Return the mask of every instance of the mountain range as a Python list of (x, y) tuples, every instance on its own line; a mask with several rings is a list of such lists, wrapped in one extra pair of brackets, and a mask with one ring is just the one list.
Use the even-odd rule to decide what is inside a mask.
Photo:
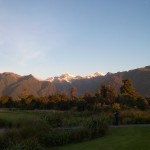
[(78, 76), (80, 75), (77, 76), (67, 73), (62, 74), (61, 76), (51, 77), (47, 78), (46, 81), (55, 82), (53, 81), (57, 81), (64, 82), (62, 81), (70, 82), (70, 84), (73, 80), (88, 79), (96, 77), (105, 75), (104, 74), (99, 72), (98, 72), (95, 73), (91, 75), (83, 76)]
[(58, 77), (50, 77), (45, 80), (39, 80), (35, 77), (32, 75), (21, 76), (17, 74), (9, 72), (0, 73), (0, 96), (2, 96), (6, 95), (11, 96), (15, 99), (17, 99), (23, 92), (25, 88), (29, 94), (31, 94), (35, 96), (46, 96), (54, 94), (60, 92), (65, 92), (69, 94), (70, 92), (71, 87), (76, 87), (77, 89), (78, 95), (81, 95), (86, 92), (94, 92), (98, 89), (99, 89), (102, 84), (107, 84), (113, 86), (118, 91), (120, 90), (119, 89), (122, 84), (122, 80), (124, 79), (128, 79), (132, 80), (132, 82), (135, 88), (141, 95), (145, 96), (150, 97), (150, 66), (145, 66), (147, 67), (139, 68), (127, 71), (114, 73), (110, 73), (110, 72), (105, 75), (101, 73), (97, 72), (96, 73), (92, 75), (82, 76), (76, 76), (66, 73)]

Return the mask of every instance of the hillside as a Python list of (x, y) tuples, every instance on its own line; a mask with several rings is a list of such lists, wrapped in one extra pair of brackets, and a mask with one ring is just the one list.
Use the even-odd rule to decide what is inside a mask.
[(99, 76), (88, 79), (84, 79), (72, 80), (71, 84), (65, 81), (61, 82), (57, 81), (52, 82), (56, 87), (57, 90), (60, 91), (64, 90), (65, 91), (69, 92), (70, 87), (74, 87), (75, 86), (78, 90), (78, 94), (80, 95), (84, 93), (85, 92), (94, 92), (99, 88), (101, 84), (108, 84), (114, 87), (115, 87), (116, 90), (119, 91), (119, 89), (122, 84), (122, 80), (124, 79), (128, 79), (132, 80), (132, 82), (135, 88), (141, 95), (150, 97), (150, 66), (147, 66), (143, 68), (138, 68), (133, 70), (121, 72), (113, 73), (115, 74), (109, 73), (104, 76)]
[(10, 73), (8, 74), (2, 73), (0, 79), (0, 92), (1, 96), (4, 95), (8, 95), (13, 97), (14, 98), (18, 98), (22, 93), (25, 89), (28, 93), (29, 94), (31, 94), (35, 96), (47, 96), (55, 93), (56, 91), (55, 86), (50, 83), (51, 82), (45, 81), (41, 81), (37, 80), (34, 76), (30, 75), (26, 76), (22, 76), (16, 75), (14, 77), (14, 73)]

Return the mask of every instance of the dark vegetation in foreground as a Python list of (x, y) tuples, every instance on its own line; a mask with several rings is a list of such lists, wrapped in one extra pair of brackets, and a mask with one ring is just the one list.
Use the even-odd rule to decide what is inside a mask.
[(140, 95), (134, 88), (130, 80), (123, 80), (123, 84), (120, 89), (120, 93), (118, 95), (112, 86), (106, 85), (102, 85), (101, 88), (96, 91), (95, 94), (87, 93), (80, 97), (77, 96), (77, 90), (75, 87), (71, 88), (70, 95), (69, 97), (66, 93), (61, 93), (45, 97), (36, 98), (28, 93), (25, 89), (19, 100), (14, 101), (11, 97), (5, 96), (0, 98), (0, 105), (1, 109), (0, 116), (0, 148), (7, 150), (40, 150), (50, 148), (50, 147), (85, 141), (106, 135), (110, 126), (115, 123), (114, 120), (114, 111), (120, 111), (119, 124), (143, 124), (150, 123), (150, 113), (148, 109), (150, 108), (150, 98), (145, 98)]
[(1, 126), (0, 135), (0, 145), (1, 149), (14, 150), (26, 150), (30, 149), (35, 150), (39, 149), (39, 150), (48, 148), (50, 147), (62, 145), (70, 143), (74, 143), (88, 140), (99, 137), (104, 136), (107, 132), (111, 123), (111, 117), (104, 114), (98, 115), (94, 115), (94, 116), (89, 113), (84, 113), (84, 114), (72, 112), (64, 112), (52, 111), (48, 112), (44, 111), (22, 111), (6, 112), (0, 112), (0, 128)]
[[(0, 149), (3, 150), (43, 150), (47, 149), (51, 147), (65, 145), (71, 143), (76, 143), (86, 141), (107, 135), (108, 137), (111, 132), (109, 130), (114, 118), (113, 114), (111, 112), (103, 113), (98, 113), (87, 111), (83, 112), (65, 111), (34, 110), (30, 111), (23, 110), (7, 111), (6, 109), (0, 111)], [(122, 124), (145, 123), (150, 122), (150, 111), (142, 111), (134, 109), (129, 110), (122, 110), (121, 114), (120, 123)], [(117, 130), (116, 133), (117, 135)]]

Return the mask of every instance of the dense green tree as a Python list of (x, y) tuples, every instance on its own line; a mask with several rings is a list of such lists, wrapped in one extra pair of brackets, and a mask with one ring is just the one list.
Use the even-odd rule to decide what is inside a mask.
[(112, 86), (104, 84), (101, 86), (100, 92), (101, 94), (102, 99), (101, 97), (102, 101), (102, 106), (103, 104), (103, 103), (110, 104), (112, 104), (115, 99), (116, 95), (116, 91), (115, 90)]
[(136, 91), (131, 81), (132, 80), (126, 79), (122, 81), (123, 83), (124, 84), (120, 87), (120, 91), (121, 95), (118, 96), (119, 103), (123, 105), (123, 106), (132, 107), (143, 109), (145, 109), (147, 104), (146, 105), (145, 100), (143, 100), (139, 93)]
[(93, 94), (90, 92), (85, 92), (83, 95), (83, 97), (84, 99), (89, 97), (93, 97)]
[(124, 107), (126, 108), (127, 107), (136, 107), (136, 101), (135, 97), (134, 97), (130, 95), (125, 94), (123, 95), (118, 95), (116, 102), (120, 104)]
[(13, 97), (7, 96), (2, 96), (0, 99), (0, 103), (1, 107), (5, 107), (10, 108), (14, 107), (14, 102), (12, 98)]
[(101, 96), (100, 89), (98, 89), (97, 91), (96, 89), (95, 96), (96, 98), (100, 98)]
[(77, 101), (77, 110), (80, 111), (84, 111), (86, 108), (86, 101), (83, 99), (81, 99)]
[(129, 95), (135, 98), (136, 98), (140, 97), (140, 95), (135, 89), (132, 84), (131, 80), (127, 79), (126, 79), (122, 81), (123, 83), (123, 84), (120, 88), (120, 93), (124, 95)]
[(60, 100), (68, 100), (68, 96), (66, 92), (63, 92), (59, 94)]
[(77, 98), (77, 88), (75, 87), (71, 87), (70, 91), (70, 95), (72, 100)]
[(149, 107), (150, 105), (150, 97), (146, 97), (146, 101), (147, 100)]
[(86, 107), (88, 110), (92, 110), (94, 105), (95, 105), (97, 98), (96, 100), (96, 96), (95, 98), (91, 92), (85, 92), (83, 96), (83, 99), (86, 103)]
[(148, 108), (148, 103), (147, 99), (142, 98), (138, 98), (136, 101), (136, 105), (139, 109), (144, 110), (147, 108)]

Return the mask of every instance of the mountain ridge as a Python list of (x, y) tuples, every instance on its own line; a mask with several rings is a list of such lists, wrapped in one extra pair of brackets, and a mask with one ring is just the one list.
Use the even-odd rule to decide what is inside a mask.
[(105, 75), (100, 74), (102, 73), (96, 73), (90, 76), (76, 76), (66, 73), (58, 77), (52, 77), (53, 80), (49, 81), (45, 80), (40, 80), (38, 79), (34, 76), (32, 74), (23, 76), (10, 72), (8, 72), (0, 73), (0, 96), (2, 96), (6, 95), (11, 96), (16, 99), (21, 95), (24, 89), (27, 89), (28, 93), (35, 96), (46, 96), (54, 94), (60, 92), (65, 92), (70, 95), (70, 91), (71, 87), (76, 87), (78, 92), (78, 95), (81, 95), (86, 92), (94, 92), (98, 89), (99, 89), (102, 84), (108, 84), (114, 87), (118, 91), (120, 90), (119, 89), (122, 84), (122, 80), (125, 79), (131, 79), (135, 88), (141, 95), (150, 97), (150, 66), (144, 66), (146, 67), (134, 69), (132, 70), (114, 73), (109, 73), (109, 72)]
[(47, 78), (46, 81), (48, 81), (52, 82), (56, 80), (57, 82), (57, 80), (61, 82), (61, 81), (65, 81), (70, 82), (73, 80), (77, 80), (87, 78), (89, 79), (95, 77), (100, 76), (104, 76), (104, 74), (99, 72), (97, 72), (95, 73), (90, 75), (82, 76), (78, 75), (74, 75), (67, 73), (63, 73), (63, 74), (59, 76), (51, 77)]

